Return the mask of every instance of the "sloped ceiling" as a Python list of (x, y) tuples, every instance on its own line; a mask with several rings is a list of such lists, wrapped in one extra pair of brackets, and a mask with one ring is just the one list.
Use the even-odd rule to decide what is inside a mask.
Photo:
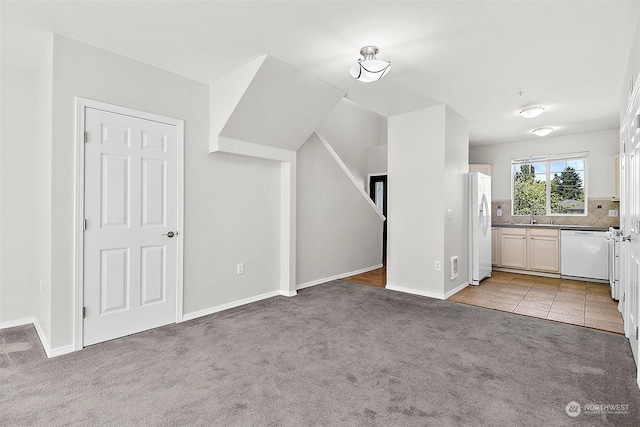
[[(223, 125), (217, 117), (217, 123), (212, 130), (212, 138), (223, 137), (291, 151), (296, 151), (308, 138), (326, 116), (344, 96), (345, 92), (306, 74), (271, 56), (267, 55), (238, 70), (230, 76), (211, 86), (212, 115), (220, 117), (220, 113), (229, 112), (221, 115), (227, 120)], [(246, 79), (254, 69), (255, 73), (251, 79)], [(243, 91), (242, 96), (238, 98), (239, 91)]]

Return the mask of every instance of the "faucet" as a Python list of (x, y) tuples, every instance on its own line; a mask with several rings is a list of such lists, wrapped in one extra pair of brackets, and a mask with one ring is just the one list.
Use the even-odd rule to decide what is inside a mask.
[(532, 210), (530, 218), (530, 224), (532, 225), (537, 224), (538, 220), (534, 218), (534, 214)]

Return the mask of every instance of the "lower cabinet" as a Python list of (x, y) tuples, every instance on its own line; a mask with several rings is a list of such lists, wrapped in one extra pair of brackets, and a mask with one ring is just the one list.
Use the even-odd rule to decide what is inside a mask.
[(527, 269), (527, 228), (502, 228), (500, 231), (501, 267)]
[(496, 227), (492, 227), (491, 231), (492, 245), (492, 265), (499, 267), (501, 262), (500, 241), (500, 228)]
[(557, 229), (537, 229), (529, 228), (529, 262), (528, 267), (532, 270), (557, 273), (560, 271), (559, 264), (559, 259), (560, 255), (559, 250), (559, 237)]
[(520, 269), (553, 273), (559, 273), (559, 230), (555, 229), (524, 227), (512, 228), (500, 227), (498, 231), (500, 236), (499, 240), (500, 262), (498, 266), (506, 268)]

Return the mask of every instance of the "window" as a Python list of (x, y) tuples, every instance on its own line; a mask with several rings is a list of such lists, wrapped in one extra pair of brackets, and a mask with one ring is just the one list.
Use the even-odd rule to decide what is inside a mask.
[(587, 203), (585, 179), (587, 153), (553, 157), (517, 159), (512, 160), (512, 215), (587, 215)]

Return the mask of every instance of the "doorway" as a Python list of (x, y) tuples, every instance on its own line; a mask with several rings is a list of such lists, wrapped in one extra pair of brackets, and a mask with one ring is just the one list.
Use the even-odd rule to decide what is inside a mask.
[[(369, 195), (379, 211), (387, 218), (387, 175), (375, 175), (369, 177)], [(386, 265), (387, 232), (387, 222), (386, 218), (383, 224), (382, 251), (382, 263)]]
[(78, 151), (79, 182), (77, 211), (81, 230), (78, 234), (78, 251), (77, 293), (81, 312), (76, 330), (76, 349), (89, 345), (132, 334), (179, 321), (182, 315), (182, 164), (183, 149), (182, 138), (182, 121), (167, 118), (87, 100), (78, 100), (79, 134), (83, 135)]
[(387, 222), (386, 218), (387, 212), (387, 175), (369, 175), (369, 194), (376, 207), (385, 217), (383, 224), (382, 249), (382, 267), (374, 270), (345, 278), (344, 280), (367, 285), (384, 288), (386, 285), (386, 263), (387, 229)]

